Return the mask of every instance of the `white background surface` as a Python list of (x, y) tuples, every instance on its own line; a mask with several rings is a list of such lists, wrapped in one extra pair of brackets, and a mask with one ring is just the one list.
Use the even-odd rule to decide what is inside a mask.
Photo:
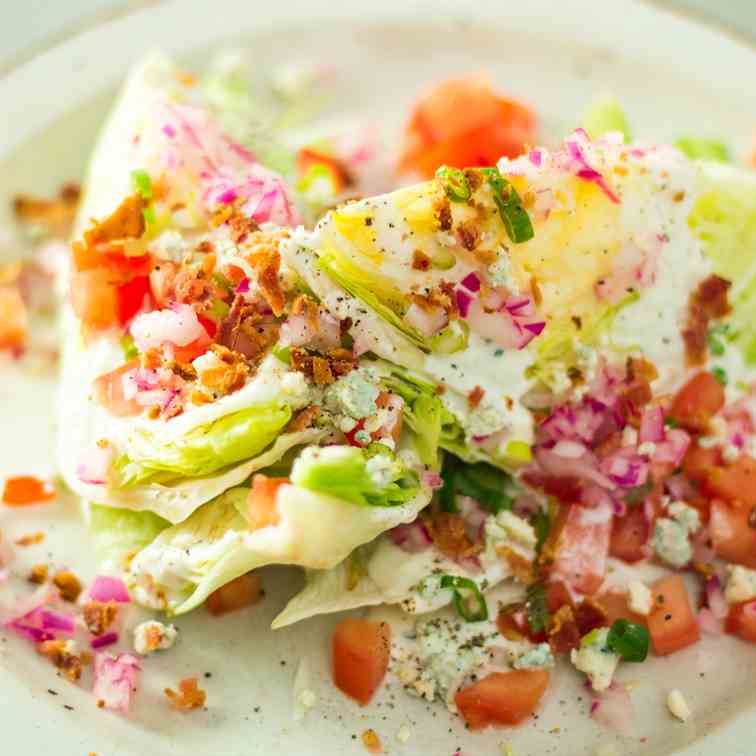
[[(131, 6), (142, 6), (156, 3), (160, 0), (27, 0), (23, 3), (12, 0), (1, 0), (0, 5), (0, 63), (7, 62), (75, 29), (82, 23), (91, 22), (112, 12), (123, 12)], [(682, 8), (725, 24), (738, 33), (756, 39), (756, 0), (658, 0), (659, 4)], [(470, 9), (474, 13), (475, 2), (470, 2)]]

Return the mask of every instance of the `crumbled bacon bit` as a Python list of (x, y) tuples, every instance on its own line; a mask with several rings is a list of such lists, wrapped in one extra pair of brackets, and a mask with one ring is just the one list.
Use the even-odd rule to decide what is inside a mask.
[(114, 601), (102, 602), (94, 600), (90, 600), (83, 606), (83, 613), (84, 621), (89, 631), (94, 635), (101, 635), (108, 630), (115, 620), (118, 613), (118, 604)]
[(478, 385), (477, 385), (467, 394), (467, 402), (470, 409), (474, 409), (478, 407), (485, 395), (485, 390)]
[(238, 244), (246, 241), (250, 234), (259, 231), (259, 226), (255, 221), (239, 213), (233, 213), (227, 222), (231, 232), (231, 237), (234, 242)]
[(25, 547), (38, 544), (44, 540), (45, 536), (43, 532), (38, 532), (23, 536), (15, 540), (15, 544), (19, 546)]
[(213, 252), (209, 250), (205, 250), (206, 253), (201, 263), (201, 269), (205, 276), (211, 276), (215, 270), (216, 264), (216, 256)]
[(262, 598), (262, 584), (259, 575), (255, 573), (246, 573), (225, 584), (209, 595), (206, 601), (206, 606), (209, 613), (214, 616), (220, 616), (256, 604)]
[(128, 239), (140, 238), (145, 231), (145, 222), (143, 212), (146, 204), (140, 194), (136, 193), (125, 199), (113, 213), (97, 223), (83, 234), (85, 243), (88, 247), (94, 247), (101, 244)]
[(472, 556), (480, 552), (484, 546), (480, 543), (473, 543), (467, 535), (464, 520), (461, 515), (454, 513), (440, 512), (426, 519), (426, 526), (431, 536), (432, 541), (441, 552), (455, 560), (460, 558)]
[(0, 348), (19, 352), (25, 346), (28, 329), (28, 318), (27, 309), (19, 286), (15, 284), (9, 285), (0, 285)]
[(17, 195), (13, 201), (13, 211), (18, 221), (25, 223), (41, 224), (64, 235), (75, 216), (81, 193), (79, 185), (74, 183), (66, 183), (61, 188), (56, 199), (50, 200), (37, 198), (23, 194)]
[(534, 567), (532, 561), (520, 555), (505, 545), (500, 545), (496, 547), (496, 553), (507, 562), (514, 576), (521, 582), (527, 584), (533, 582), (535, 575)]
[(372, 729), (367, 729), (362, 734), (362, 742), (368, 752), (376, 754), (383, 751), (380, 739), (377, 733)]
[(555, 653), (565, 653), (579, 646), (581, 637), (579, 628), (576, 622), (573, 610), (570, 606), (565, 604), (559, 608), (556, 612), (551, 615), (547, 632), (550, 643)]
[(335, 378), (327, 360), (318, 356), (314, 356), (312, 359), (313, 373), (313, 379), (316, 385), (328, 385), (334, 382)]
[(284, 430), (285, 433), (289, 433), (300, 432), (312, 426), (314, 421), (320, 413), (320, 407), (317, 405), (312, 405), (302, 410), (294, 416)]
[(73, 682), (80, 679), (82, 670), (82, 660), (80, 656), (71, 652), (71, 641), (61, 640), (54, 640), (41, 642), (37, 647), (38, 652), (50, 659), (54, 666), (60, 670)]
[(581, 636), (584, 636), (595, 629), (608, 625), (608, 614), (602, 605), (594, 600), (589, 596), (576, 606), (574, 610), (575, 620)]
[(317, 302), (307, 295), (301, 295), (296, 298), (292, 304), (291, 311), (291, 315), (304, 315), (307, 324), (316, 334), (320, 328), (320, 308)]
[(688, 305), (688, 315), (687, 322), (682, 334), (686, 349), (686, 361), (689, 368), (705, 364), (707, 352), (707, 336), (710, 320), (723, 317), (732, 311), (727, 296), (731, 283), (725, 279), (715, 275), (711, 275), (701, 282), (696, 290), (690, 294)]
[(48, 580), (49, 569), (46, 564), (33, 565), (28, 578), (29, 582), (39, 585), (43, 584)]
[[(197, 251), (204, 253), (213, 253), (215, 249), (215, 246), (213, 242), (209, 240), (202, 240), (196, 247)], [(211, 273), (214, 269), (216, 260), (213, 258), (213, 265), (209, 273)], [(205, 270), (204, 265), (204, 260), (203, 263), (203, 270)], [(207, 273), (209, 271), (204, 271)]]
[(192, 404), (199, 405), (208, 404), (213, 402), (214, 398), (210, 395), (198, 390), (193, 390), (190, 396), (190, 400)]
[(420, 249), (415, 249), (413, 253), (412, 263), (412, 267), (414, 270), (425, 271), (430, 270), (432, 259)]
[(434, 213), (441, 231), (447, 232), (451, 230), (453, 222), (450, 200), (444, 195), (434, 202)]
[(479, 231), (477, 225), (472, 221), (463, 221), (458, 224), (456, 228), (456, 234), (461, 245), (468, 251), (473, 251), (477, 245), (479, 240)]
[(269, 346), (277, 341), (280, 327), (270, 317), (262, 315), (255, 304), (248, 304), (242, 295), (236, 295), (228, 313), (221, 323), (216, 339), (221, 344), (251, 360), (258, 358)]
[(226, 395), (243, 387), (250, 372), (249, 366), (241, 355), (219, 344), (211, 346), (211, 351), (219, 357), (222, 364), (208, 369), (202, 372), (200, 378), (200, 384), (220, 395)]
[(673, 202), (678, 203), (683, 201), (685, 197), (685, 191), (681, 190), (674, 193), (673, 198)]
[(60, 596), (64, 601), (71, 602), (75, 602), (79, 596), (82, 590), (82, 586), (77, 576), (72, 572), (68, 570), (62, 570), (53, 575), (53, 583), (58, 589)]
[(257, 231), (252, 234), (246, 245), (245, 256), (255, 271), (257, 278), (257, 284), (263, 296), (277, 317), (283, 314), (285, 303), (285, 296), (279, 280), (280, 260), (279, 246), (282, 240), (288, 237), (288, 233), (285, 229), (267, 232)]
[(530, 284), (531, 292), (533, 298), (534, 304), (538, 307), (543, 303), (543, 297), (538, 280), (535, 276), (531, 276), (530, 280)]
[(51, 483), (32, 476), (18, 476), (9, 478), (5, 482), (1, 501), (7, 506), (18, 507), (53, 501), (58, 496)]
[(171, 703), (173, 707), (179, 710), (186, 711), (203, 707), (206, 701), (206, 692), (200, 688), (199, 689), (197, 676), (180, 680), (178, 685), (179, 693), (169, 688), (164, 688), (164, 693)]

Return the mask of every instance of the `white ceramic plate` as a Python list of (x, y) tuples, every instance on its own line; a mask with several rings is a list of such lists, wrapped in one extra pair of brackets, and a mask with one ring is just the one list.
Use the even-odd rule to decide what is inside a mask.
[[(263, 67), (285, 59), (313, 59), (337, 65), (345, 76), (338, 106), (351, 113), (369, 112), (396, 126), (420, 85), (448, 74), (477, 69), (491, 72), (500, 87), (532, 103), (555, 132), (574, 126), (587, 101), (598, 92), (614, 91), (626, 105), (637, 134), (665, 139), (684, 133), (729, 137), (737, 151), (746, 151), (756, 119), (756, 53), (718, 33), (652, 7), (625, 0), (496, 2), (464, 7), (458, 2), (382, 0), (369, 6), (322, 1), (276, 3), (230, 0), (221, 3), (179, 0), (145, 8), (90, 29), (41, 54), (0, 78), (0, 97), (4, 112), (0, 129), (0, 205), (18, 190), (42, 192), (80, 174), (113, 90), (130, 63), (156, 45), (201, 65), (204, 50), (233, 42), (252, 46)], [(637, 723), (634, 736), (622, 740), (597, 728), (587, 717), (587, 702), (576, 676), (566, 669), (557, 672), (539, 718), (518, 729), (470, 734), (441, 708), (425, 705), (390, 687), (365, 711), (333, 692), (327, 674), (327, 638), (336, 618), (325, 618), (272, 634), (266, 626), (302, 580), (293, 570), (278, 569), (265, 572), (266, 600), (258, 607), (218, 621), (200, 612), (178, 620), (182, 641), (174, 651), (149, 661), (135, 713), (128, 719), (96, 710), (92, 695), (56, 677), (53, 669), (19, 640), (0, 636), (0, 734), (3, 754), (134, 756), (138, 754), (362, 754), (360, 734), (370, 726), (381, 735), (386, 753), (401, 754), (499, 754), (501, 744), (511, 742), (515, 756), (562, 755), (754, 754), (756, 649), (729, 639), (706, 640), (686, 652), (621, 671), (623, 681), (639, 680), (633, 692)], [(41, 471), (51, 466), (53, 381), (5, 367), (0, 377), (0, 475)], [(44, 544), (25, 550), (17, 569), (46, 559), (88, 574), (88, 545), (71, 500), (25, 516), (0, 511), (0, 525), (6, 539), (41, 528), (49, 534)], [(168, 710), (162, 695), (163, 687), (191, 674), (202, 675), (209, 709), (184, 715)], [(319, 704), (301, 723), (292, 720), (291, 688), (296, 665), (306, 657)], [(683, 688), (696, 717), (687, 726), (670, 719), (663, 702), (671, 687)], [(395, 736), (402, 724), (409, 727), (410, 739), (402, 745)]]

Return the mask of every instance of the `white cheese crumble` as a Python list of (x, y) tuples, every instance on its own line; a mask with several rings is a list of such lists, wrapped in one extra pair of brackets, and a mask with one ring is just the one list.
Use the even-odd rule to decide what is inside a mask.
[(139, 654), (145, 656), (155, 651), (168, 649), (172, 647), (176, 641), (178, 632), (174, 625), (165, 625), (157, 620), (143, 622), (134, 629), (134, 649)]
[(730, 572), (725, 591), (726, 600), (730, 603), (740, 603), (756, 598), (756, 570), (749, 569), (738, 565), (729, 567)]
[(586, 674), (594, 691), (600, 692), (609, 689), (619, 662), (619, 656), (610, 650), (607, 644), (608, 628), (601, 628), (591, 632), (582, 638), (579, 649), (573, 649), (571, 653), (572, 664), (580, 671)]
[(503, 510), (496, 515), (487, 519), (485, 525), (486, 547), (486, 557), (491, 560), (500, 558), (498, 551), (501, 547), (507, 547), (523, 558), (528, 559), (534, 559), (534, 550), (537, 540), (534, 529), (528, 522), (509, 511)]
[(682, 693), (679, 689), (673, 689), (668, 695), (666, 701), (668, 709), (672, 715), (682, 722), (688, 721), (692, 715), (691, 711)]
[(641, 615), (646, 616), (650, 613), (653, 606), (653, 595), (650, 589), (644, 583), (639, 580), (632, 580), (628, 585), (628, 606), (631, 611)]
[(377, 412), (378, 408), (376, 402), (380, 392), (378, 385), (378, 373), (372, 368), (361, 368), (352, 371), (335, 382), (325, 393), (326, 406), (334, 411), (355, 419), (359, 419), (373, 415)]
[(540, 643), (530, 649), (514, 660), (513, 667), (516, 669), (543, 669), (555, 667), (555, 660), (549, 643)]
[(668, 517), (660, 518), (656, 521), (652, 540), (655, 552), (660, 559), (676, 567), (682, 567), (688, 564), (692, 557), (692, 548), (689, 536), (700, 528), (700, 516), (696, 510), (682, 502), (675, 501), (668, 504), (666, 508)]

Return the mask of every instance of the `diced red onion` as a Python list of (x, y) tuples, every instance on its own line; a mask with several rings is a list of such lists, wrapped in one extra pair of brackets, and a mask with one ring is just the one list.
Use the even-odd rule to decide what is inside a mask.
[(473, 293), (479, 292), (481, 287), (481, 282), (479, 276), (474, 272), (470, 272), (466, 277), (461, 280), (460, 284)]
[(720, 578), (716, 575), (710, 575), (705, 582), (705, 590), (708, 607), (717, 619), (722, 620), (727, 616), (729, 609), (722, 586)]
[(653, 461), (661, 463), (669, 463), (677, 467), (682, 461), (690, 444), (690, 437), (687, 432), (681, 429), (666, 429), (665, 436), (665, 440), (656, 444), (656, 449), (653, 456)]
[(124, 713), (129, 711), (132, 699), (137, 687), (138, 674), (141, 669), (139, 659), (131, 654), (120, 654), (114, 657), (106, 653), (96, 653), (94, 661), (94, 682), (93, 691), (95, 698), (107, 708)]
[(243, 294), (247, 294), (250, 290), (250, 283), (249, 278), (245, 277), (240, 282), (236, 288), (236, 293)]
[(421, 307), (413, 302), (407, 310), (404, 317), (406, 323), (426, 337), (431, 337), (444, 328), (448, 322), (448, 316), (444, 309), (440, 307), (427, 308)]
[(698, 623), (700, 628), (705, 634), (713, 636), (719, 636), (723, 634), (723, 624), (721, 620), (717, 618), (709, 608), (704, 607), (699, 610), (697, 617)]
[(431, 536), (422, 520), (418, 518), (414, 521), (410, 523), (401, 524), (387, 531), (389, 536), (395, 545), (407, 553), (418, 553), (425, 550), (431, 546), (432, 542)]
[(89, 599), (106, 603), (111, 600), (120, 603), (130, 603), (130, 597), (124, 581), (119, 578), (110, 576), (97, 576), (92, 583), (88, 592)]
[(471, 296), (462, 289), (457, 288), (455, 291), (455, 296), (457, 308), (461, 317), (466, 318), (468, 317), (470, 306), (473, 300)]
[(423, 485), (433, 490), (437, 490), (443, 487), (443, 480), (439, 474), (432, 471), (426, 470), (421, 473), (421, 481)]
[(133, 321), (130, 328), (131, 333), (137, 347), (143, 352), (151, 348), (157, 348), (166, 343), (181, 347), (186, 346), (197, 339), (205, 335), (205, 331), (197, 316), (195, 311), (190, 305), (182, 304), (175, 304), (172, 308), (140, 314)]
[(111, 631), (95, 637), (89, 642), (92, 649), (99, 649), (117, 643), (119, 639), (118, 633), (114, 631)]
[(641, 485), (647, 480), (649, 466), (645, 459), (634, 452), (631, 448), (624, 447), (601, 461), (601, 471), (620, 487), (629, 488)]
[(572, 459), (579, 459), (588, 451), (584, 444), (575, 441), (567, 440), (559, 440), (553, 448), (553, 453), (561, 457)]
[(67, 637), (72, 637), (75, 633), (76, 627), (74, 618), (67, 614), (49, 609), (42, 606), (37, 606), (21, 616), (7, 622), (5, 626), (18, 634), (36, 643)]
[(650, 406), (645, 409), (642, 415), (639, 433), (639, 439), (641, 443), (648, 442), (656, 443), (661, 442), (664, 438), (664, 415), (661, 406)]

